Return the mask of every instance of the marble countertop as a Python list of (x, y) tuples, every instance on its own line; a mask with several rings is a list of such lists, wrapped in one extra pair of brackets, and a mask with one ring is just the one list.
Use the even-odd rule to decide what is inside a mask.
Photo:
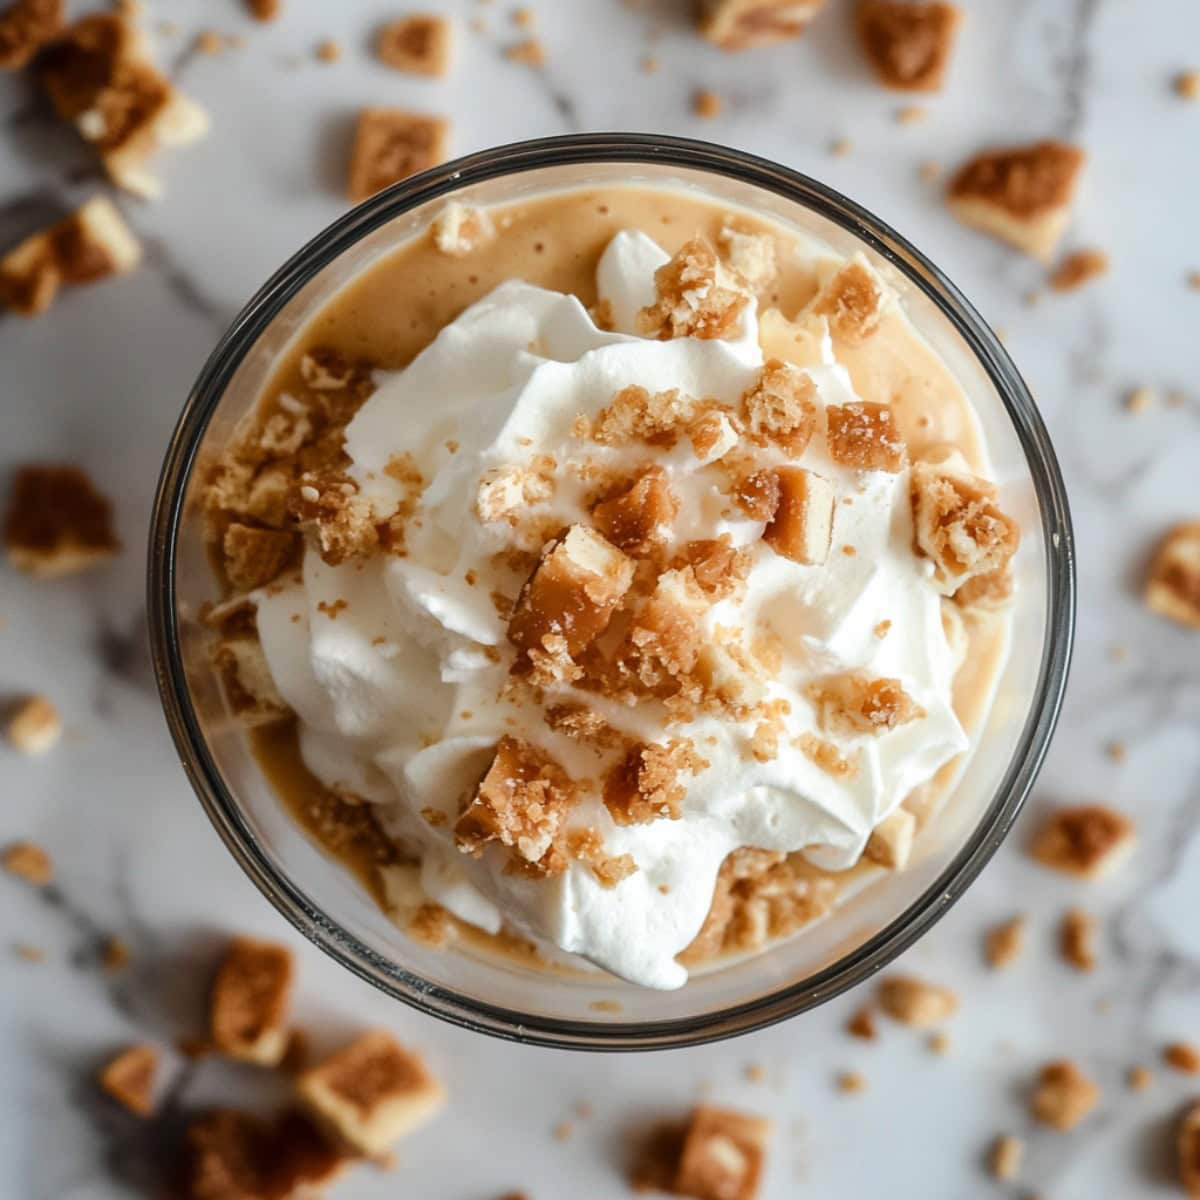
[[(0, 321), (5, 433), (0, 442), (0, 490), (23, 459), (78, 460), (115, 499), (126, 552), (113, 568), (43, 586), (0, 569), (0, 695), (45, 690), (63, 709), (68, 736), (50, 757), (30, 761), (0, 747), (0, 843), (30, 837), (53, 852), (59, 879), (44, 895), (0, 877), (0, 1194), (24, 1200), (96, 1200), (141, 1195), (160, 1144), (95, 1096), (90, 1072), (110, 1049), (137, 1036), (170, 1040), (193, 1020), (213, 946), (230, 929), (284, 938), (300, 955), (301, 1019), (337, 1026), (383, 1024), (424, 1048), (455, 1097), (447, 1116), (404, 1146), (399, 1174), (356, 1173), (337, 1196), (488, 1200), (517, 1187), (534, 1197), (622, 1197), (622, 1134), (650, 1113), (687, 1106), (701, 1092), (778, 1118), (765, 1198), (867, 1196), (1170, 1196), (1169, 1121), (1200, 1083), (1157, 1070), (1153, 1088), (1136, 1095), (1123, 1085), (1130, 1064), (1155, 1062), (1163, 1041), (1200, 1033), (1200, 640), (1144, 612), (1136, 591), (1150, 543), (1170, 523), (1200, 511), (1199, 296), (1184, 281), (1200, 264), (1200, 107), (1173, 96), (1169, 82), (1200, 44), (1200, 7), (1186, 0), (961, 0), (970, 13), (948, 86), (919, 125), (896, 122), (900, 100), (871, 84), (837, 0), (801, 43), (728, 57), (698, 41), (674, 0), (534, 2), (549, 57), (543, 71), (506, 62), (500, 49), (518, 39), (506, 4), (443, 0), (460, 22), (459, 68), (443, 83), (397, 77), (371, 60), (368, 33), (396, 6), (375, 0), (330, 5), (288, 0), (278, 25), (254, 27), (234, 0), (149, 0), (149, 21), (178, 24), (161, 48), (180, 84), (212, 112), (211, 137), (162, 161), (167, 197), (155, 206), (120, 201), (148, 251), (138, 274), (62, 297), (48, 318)], [(962, 992), (949, 1056), (934, 1056), (920, 1035), (893, 1025), (872, 1045), (842, 1034), (857, 996), (758, 1035), (691, 1052), (599, 1057), (523, 1048), (461, 1032), (390, 1003), (303, 943), (245, 880), (208, 825), (179, 768), (160, 715), (144, 642), (143, 541), (161, 455), (189, 385), (222, 328), (278, 263), (340, 213), (347, 128), (365, 103), (410, 105), (451, 114), (458, 153), (521, 137), (590, 129), (650, 129), (710, 138), (767, 155), (825, 180), (880, 214), (935, 259), (1005, 335), (1051, 426), (1070, 491), (1079, 543), (1079, 636), (1066, 711), (1035, 795), (1014, 836), (951, 914), (907, 956), (910, 968)], [(1112, 273), (1077, 294), (1024, 301), (1044, 280), (1039, 267), (951, 221), (917, 167), (925, 159), (951, 164), (985, 143), (1053, 136), (1079, 140), (1092, 156), (1070, 243), (1107, 249)], [(28, 231), (53, 206), (72, 205), (104, 186), (86, 149), (45, 115), (23, 79), (0, 79), (0, 245)], [(1126, 871), (1087, 892), (1036, 867), (1021, 851), (1033, 821), (1052, 804), (1088, 799), (1114, 804), (1137, 821), (1142, 843)], [(1070, 1136), (1033, 1128), (1026, 1111), (1027, 1084), (1044, 1060), (1075, 1055), (1103, 1085), (1100, 1109)], [(1104, 918), (1099, 969), (1083, 976), (1059, 962), (1054, 933), (1062, 910), (1079, 901)], [(990, 975), (981, 959), (982, 930), (1018, 911), (1031, 914), (1031, 948), (1010, 972)], [(176, 1078), (190, 1103), (242, 1096), (259, 1084), (246, 1073), (207, 1064)], [(981, 1159), (1001, 1131), (1029, 1139), (1019, 1183), (989, 1181)], [(135, 960), (118, 976), (98, 970), (97, 945), (110, 932), (129, 941)], [(212, 58), (188, 50), (200, 27), (245, 35), (246, 46)], [(703, 85), (725, 97), (725, 114), (707, 123), (690, 114), (689, 94)], [(1121, 400), (1136, 385), (1183, 395), (1132, 416)], [(582, 1100), (596, 1110), (562, 1143), (551, 1131)], [(867, 1076), (865, 1094), (838, 1095), (832, 1079), (849, 1068)], [(344, 47), (340, 63), (317, 64), (312, 47), (329, 35)], [(18, 940), (45, 948), (46, 961), (32, 965), (7, 952)], [(491, 33), (467, 33), (467, 17), (485, 12)], [(1104, 752), (1111, 739), (1126, 747), (1121, 763)], [(767, 1064), (765, 1081), (745, 1078), (752, 1063)]]

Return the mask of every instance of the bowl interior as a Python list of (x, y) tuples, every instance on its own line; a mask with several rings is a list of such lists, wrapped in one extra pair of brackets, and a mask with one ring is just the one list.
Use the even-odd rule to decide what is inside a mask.
[[(395, 996), (434, 1014), (489, 1032), (547, 1044), (617, 1049), (688, 1044), (747, 1030), (813, 1006), (871, 974), (919, 936), (953, 902), (1002, 840), (1040, 766), (1065, 684), (1073, 617), (1071, 534), (1061, 481), (1042, 423), (1018, 373), (986, 326), (930, 263), (870, 215), (811, 180), (733, 151), (665, 139), (595, 136), (525, 144), (477, 155), (394, 187), (343, 218), (288, 263), (251, 302), (211, 357), (188, 403), (169, 451), (156, 507), (150, 553), (150, 611), (155, 662), (169, 723), (192, 782), (224, 840), (260, 888), (295, 925), (345, 965)], [(699, 974), (681, 992), (661, 993), (636, 988), (598, 973), (548, 972), (489, 956), (428, 948), (403, 934), (344, 869), (304, 836), (265, 781), (236, 722), (227, 715), (208, 664), (200, 606), (218, 597), (203, 545), (196, 466), (221, 450), (240, 418), (254, 404), (282, 350), (339, 289), (375, 260), (422, 230), (449, 194), (468, 203), (500, 204), (557, 189), (615, 186), (681, 187), (765, 215), (846, 255), (860, 249), (895, 288), (911, 320), (957, 375), (979, 414), (1005, 507), (1023, 526), (1010, 654), (970, 761), (936, 822), (922, 834), (915, 864), (862, 890), (823, 922), (760, 955)]]

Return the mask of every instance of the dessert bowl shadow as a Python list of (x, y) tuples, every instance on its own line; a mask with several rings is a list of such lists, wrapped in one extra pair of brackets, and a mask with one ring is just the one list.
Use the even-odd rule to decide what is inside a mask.
[[(244, 308), (215, 348), (188, 398), (167, 450), (154, 507), (149, 540), (148, 613), (155, 672), (168, 725), (186, 773), (218, 833), (252, 881), (293, 925), (339, 963), (397, 1000), (466, 1028), (532, 1044), (578, 1049), (626, 1051), (695, 1045), (755, 1030), (813, 1008), (871, 977), (924, 934), (958, 899), (1004, 840), (1036, 778), (1055, 727), (1067, 679), (1075, 612), (1074, 552), (1067, 498), (1053, 449), (1030, 393), (997, 338), (949, 280), (913, 246), (867, 211), (815, 180), (769, 161), (717, 145), (656, 135), (588, 134), (518, 143), (470, 155), (395, 185), (347, 213), (285, 263)], [(446, 200), (502, 205), (554, 190), (615, 187), (684, 188), (775, 221), (847, 254), (861, 251), (896, 291), (911, 321), (961, 381), (979, 417), (1006, 507), (1023, 526), (1010, 651), (975, 749), (937, 821), (922, 834), (914, 863), (854, 895), (818, 924), (756, 955), (705, 969), (676, 993), (642, 990), (603, 974), (535, 967), (516, 959), (429, 947), (404, 935), (344, 867), (324, 854), (300, 829), (273, 791), (219, 694), (206, 651), (201, 611), (220, 596), (206, 552), (199, 492), (204, 467), (223, 447), (264, 386), (281, 352), (312, 316), (365, 267), (419, 232)]]

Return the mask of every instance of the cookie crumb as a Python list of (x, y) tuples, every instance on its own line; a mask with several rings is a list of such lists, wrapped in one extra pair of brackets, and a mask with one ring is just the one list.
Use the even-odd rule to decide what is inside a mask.
[(710, 89), (700, 89), (694, 93), (692, 100), (692, 110), (694, 114), (702, 119), (709, 120), (717, 118), (721, 115), (724, 105), (720, 95)]
[(988, 1165), (990, 1174), (996, 1179), (1007, 1180), (1014, 1179), (1020, 1168), (1024, 1153), (1024, 1144), (1013, 1135), (1002, 1135), (995, 1140), (988, 1155)]
[(1071, 1131), (1092, 1112), (1099, 1100), (1100, 1092), (1096, 1084), (1083, 1073), (1075, 1063), (1069, 1060), (1060, 1060), (1047, 1064), (1040, 1073), (1031, 1100), (1031, 1113), (1038, 1121), (1061, 1132)]
[(1130, 414), (1137, 415), (1154, 407), (1157, 401), (1156, 392), (1149, 386), (1140, 386), (1129, 392), (1125, 400), (1125, 408)]
[(1061, 810), (1049, 816), (1037, 833), (1031, 845), (1031, 854), (1039, 863), (1054, 870), (1088, 880), (1095, 880), (1108, 876), (1130, 856), (1136, 843), (1136, 834), (1133, 824), (1119, 812), (1099, 805), (1085, 805)]
[(1149, 572), (1144, 592), (1144, 602), (1151, 611), (1192, 629), (1200, 629), (1200, 520), (1177, 525), (1167, 533), (1156, 550)]
[(126, 942), (118, 936), (112, 936), (106, 939), (101, 949), (100, 960), (103, 970), (109, 973), (114, 973), (126, 967), (132, 959), (132, 951)]
[(886, 1013), (901, 1022), (914, 1028), (926, 1028), (941, 1023), (955, 1014), (959, 1007), (958, 997), (949, 989), (928, 983), (912, 976), (894, 975), (882, 980), (878, 992), (880, 1005)]
[(1107, 273), (1109, 268), (1109, 259), (1107, 254), (1099, 249), (1089, 248), (1075, 251), (1067, 255), (1049, 277), (1049, 285), (1052, 290), (1060, 292), (1072, 291)]
[(159, 1064), (159, 1055), (154, 1047), (147, 1045), (136, 1045), (126, 1049), (104, 1066), (98, 1079), (102, 1089), (135, 1115), (145, 1118), (151, 1116), (154, 1110), (154, 1086)]
[(868, 1082), (865, 1076), (859, 1072), (848, 1071), (840, 1073), (837, 1077), (836, 1082), (837, 1090), (844, 1094), (859, 1094), (865, 1092), (868, 1088)]
[(96, 487), (85, 471), (73, 465), (31, 464), (19, 469), (13, 483), (3, 534), (9, 563), (36, 578), (50, 579), (82, 571), (111, 560), (121, 547), (114, 531), (111, 502)]
[(984, 954), (988, 965), (995, 969), (1003, 969), (1009, 966), (1021, 956), (1025, 948), (1028, 919), (1025, 915), (1019, 915), (987, 931), (985, 939)]
[(1179, 73), (1174, 79), (1174, 89), (1181, 98), (1191, 101), (1200, 101), (1200, 70), (1190, 69)]
[(40, 756), (46, 754), (57, 744), (62, 734), (62, 720), (55, 706), (46, 697), (34, 695), (20, 702), (7, 721), (6, 735), (11, 745), (20, 753), (29, 756)]
[(926, 120), (928, 116), (928, 109), (923, 106), (915, 105), (910, 105), (896, 109), (895, 118), (898, 124), (909, 125), (920, 123)]
[(1140, 1092), (1147, 1090), (1153, 1084), (1153, 1073), (1145, 1066), (1139, 1065), (1130, 1068), (1127, 1074), (1127, 1084), (1131, 1091)]
[(448, 73), (451, 54), (452, 30), (449, 21), (444, 18), (425, 14), (418, 14), (396, 19), (386, 24), (380, 31), (377, 42), (377, 55), (385, 65), (398, 71), (430, 77), (443, 77)]
[(335, 39), (325, 39), (316, 46), (314, 53), (317, 60), (323, 63), (330, 64), (339, 62), (343, 55), (342, 47)]
[(13, 952), (15, 957), (22, 961), (30, 963), (40, 963), (45, 961), (46, 953), (41, 947), (25, 942), (18, 942), (13, 945)]
[(530, 38), (509, 47), (504, 52), (505, 58), (512, 62), (536, 68), (544, 66), (547, 60), (547, 52), (543, 43), (538, 38)]
[(349, 198), (356, 202), (364, 200), (388, 186), (441, 163), (446, 157), (450, 126), (448, 119), (427, 114), (395, 109), (369, 108), (360, 112), (353, 147), (347, 187)]
[(18, 842), (8, 846), (0, 856), (0, 867), (9, 873), (35, 886), (46, 886), (53, 882), (54, 870), (51, 858), (43, 848), (32, 842)]
[(1065, 961), (1079, 971), (1088, 972), (1094, 970), (1097, 960), (1095, 944), (1098, 930), (1096, 918), (1077, 908), (1072, 908), (1064, 914), (1060, 928), (1060, 951)]
[(863, 1008), (854, 1013), (846, 1024), (846, 1032), (851, 1036), (865, 1040), (876, 1040), (878, 1036), (878, 1029), (873, 1012), (868, 1008)]
[(848, 157), (853, 151), (854, 147), (853, 142), (848, 138), (844, 137), (840, 137), (833, 140), (829, 145), (829, 152), (835, 157)]
[(931, 1052), (940, 1057), (948, 1056), (952, 1047), (951, 1035), (947, 1031), (938, 1030), (929, 1035), (928, 1046)]
[(856, 13), (858, 34), (864, 52), (880, 83), (893, 90), (932, 92), (941, 89), (963, 12), (951, 3), (910, 3), (893, 0), (861, 0)]
[(1183, 1042), (1174, 1042), (1165, 1047), (1163, 1053), (1163, 1061), (1174, 1070), (1185, 1074), (1194, 1075), (1200, 1074), (1200, 1047), (1193, 1043)]

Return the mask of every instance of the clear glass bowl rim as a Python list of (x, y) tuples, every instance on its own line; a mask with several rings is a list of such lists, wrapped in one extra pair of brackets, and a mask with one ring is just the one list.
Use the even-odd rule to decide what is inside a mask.
[[(186, 774), (220, 837), (259, 890), (299, 931), (345, 967), (396, 999), (461, 1027), (529, 1044), (596, 1051), (650, 1050), (702, 1044), (762, 1028), (814, 1007), (871, 977), (921, 937), (964, 892), (1003, 841), (1028, 795), (1049, 746), (1065, 692), (1075, 623), (1075, 573), (1073, 535), (1064, 485), (1052, 444), (1027, 386), (992, 330), (940, 270), (895, 231), (865, 209), (818, 181), (765, 159), (711, 143), (652, 134), (594, 133), (531, 140), (492, 148), (453, 161), (392, 186), (342, 216), (286, 262), (244, 307), (208, 358), (185, 404), (167, 450), (152, 511), (148, 551), (148, 625), (155, 674), (169, 729)], [(648, 164), (707, 172), (761, 188), (818, 213), (866, 243), (927, 296), (963, 338), (997, 389), (1025, 453), (1041, 510), (1046, 557), (1047, 621), (1035, 696), (1006, 773), (974, 831), (950, 864), (913, 904), (856, 950), (807, 979), (746, 1003), (698, 1016), (655, 1022), (578, 1021), (518, 1012), (469, 997), (415, 975), (366, 947), (310, 902), (298, 885), (275, 869), (251, 830), (210, 754), (187, 684), (176, 604), (175, 559), (187, 485), (210, 419), (244, 356), (282, 308), (325, 267), (362, 238), (411, 209), (474, 184), (543, 167), (595, 164)]]

